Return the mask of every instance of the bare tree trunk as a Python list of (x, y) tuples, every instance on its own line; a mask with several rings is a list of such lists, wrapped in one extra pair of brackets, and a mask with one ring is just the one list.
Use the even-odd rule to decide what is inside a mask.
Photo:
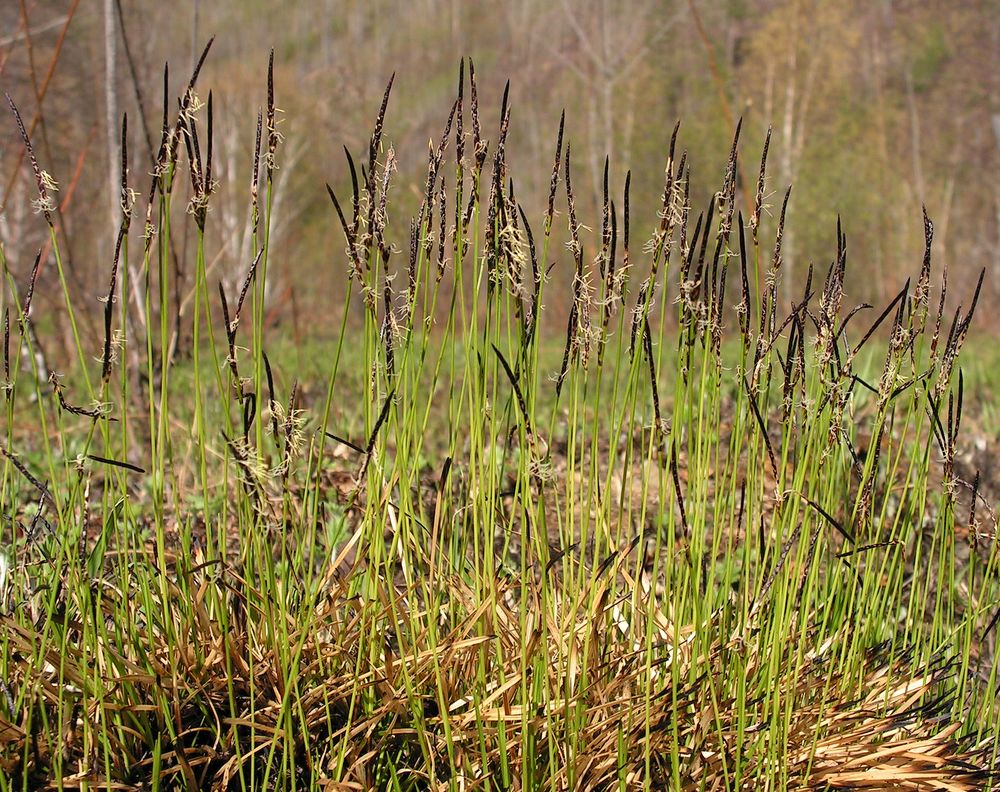
[(120, 191), (118, 111), (116, 84), (116, 25), (114, 0), (104, 0), (105, 42), (105, 90), (110, 213), (112, 234), (116, 233), (119, 225), (121, 212), (119, 196)]
[[(996, 218), (996, 224), (997, 242), (993, 247), (994, 252), (993, 259), (993, 284), (1000, 282), (1000, 182), (993, 178), (994, 196), (994, 207)], [(992, 126), (998, 150), (998, 154), (1000, 154), (1000, 112), (996, 112), (992, 114)]]
[[(796, 93), (796, 66), (797, 60), (796, 43), (792, 41), (787, 67), (784, 109), (782, 127), (782, 147), (779, 162), (781, 189), (785, 189), (794, 182), (793, 146)], [(794, 237), (791, 226), (787, 224), (784, 230), (782, 254), (783, 259), (782, 290), (782, 300), (789, 305), (792, 300), (792, 271), (794, 264)]]

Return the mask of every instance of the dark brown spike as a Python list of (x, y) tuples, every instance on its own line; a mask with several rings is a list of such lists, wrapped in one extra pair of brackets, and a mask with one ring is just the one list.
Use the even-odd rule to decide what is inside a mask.
[(745, 224), (741, 210), (738, 215), (738, 234), (742, 291), (741, 296), (741, 302), (738, 309), (740, 326), (743, 344), (749, 344), (751, 313), (750, 287), (748, 273), (747, 252), (745, 236)]
[(947, 456), (947, 448), (948, 444), (946, 431), (940, 417), (940, 404), (934, 397), (933, 392), (927, 390), (928, 410), (928, 414), (931, 419), (931, 427), (933, 432), (942, 456)]
[(623, 242), (622, 285), (620, 298), (624, 306), (627, 297), (626, 280), (629, 276), (630, 258), (630, 197), (631, 169), (626, 174), (623, 196)]
[(212, 171), (213, 149), (213, 92), (210, 90), (208, 95), (206, 119), (207, 131), (204, 178), (203, 190), (207, 197), (212, 191)]
[(802, 324), (797, 313), (791, 313), (791, 331), (789, 334), (785, 357), (782, 365), (784, 374), (784, 378), (782, 390), (782, 394), (786, 401), (786, 406), (792, 391), (792, 378), (797, 348), (801, 342), (800, 335)]
[(799, 522), (788, 540), (782, 548), (775, 567), (762, 586), (760, 593), (754, 600), (751, 610), (751, 616), (757, 613), (762, 606), (787, 559), (789, 553), (793, 546), (798, 542), (802, 529), (802, 523)]
[(393, 170), (393, 151), (390, 147), (383, 170), (380, 188), (380, 195), (377, 210), (374, 216), (374, 220), (369, 227), (373, 229), (376, 242), (381, 258), (383, 266), (387, 265), (390, 254), (390, 249), (385, 239), (386, 211), (390, 178)]
[(630, 359), (635, 355), (636, 343), (639, 335), (639, 331), (647, 304), (647, 300), (652, 284), (651, 280), (648, 278), (641, 283), (637, 296), (636, 304), (633, 311), (628, 352)]
[(498, 249), (497, 240), (497, 217), (498, 201), (497, 168), (495, 164), (494, 171), (494, 177), (491, 181), (490, 193), (487, 202), (487, 212), (485, 226), (486, 287), (488, 297), (492, 295), (499, 278), (497, 274)]
[(631, 170), (627, 170), (623, 193), (623, 256), (629, 250), (630, 230), (630, 194)]
[(252, 390), (244, 394), (241, 394), (243, 411), (242, 417), (243, 421), (243, 432), (244, 440), (248, 442), (250, 431), (256, 418), (257, 410), (257, 401), (256, 392)]
[(485, 148), (482, 143), (480, 115), (479, 115), (478, 94), (475, 73), (474, 61), (470, 57), (469, 64), (470, 97), (471, 105), (470, 110), (473, 129), (473, 143), (476, 161), (477, 175), (482, 166), (482, 163), (485, 159)]
[(970, 307), (962, 323), (962, 332), (963, 336), (970, 326), (976, 310), (980, 296), (985, 277), (986, 271), (985, 266), (980, 272), (974, 292)]
[(556, 399), (558, 401), (565, 378), (567, 376), (573, 345), (577, 316), (577, 303), (575, 298), (571, 306), (567, 326), (566, 340), (559, 373), (556, 382)]
[[(699, 247), (699, 243), (705, 215), (700, 212), (696, 221), (687, 256), (681, 262), (681, 271), (680, 276), (682, 281), (688, 280), (690, 273), (691, 266), (694, 260), (694, 256)], [(705, 225), (707, 235), (707, 224), (706, 227)]]
[(416, 278), (417, 264), (419, 252), (419, 235), (416, 220), (411, 217), (409, 229), (409, 255), (407, 267), (408, 285), (408, 293), (411, 299), (415, 295), (416, 285)]
[(502, 122), (506, 117), (508, 112), (508, 108), (510, 85), (510, 80), (508, 79), (505, 84), (504, 90), (502, 96), (501, 109), (500, 116)]
[(767, 425), (752, 393), (748, 382), (744, 378), (744, 383), (746, 394), (757, 424), (763, 438), (769, 462), (776, 482), (778, 478), (778, 468), (775, 455), (767, 429)]
[(946, 463), (953, 454), (955, 434), (954, 422), (955, 414), (955, 400), (953, 392), (948, 392), (948, 405), (946, 425)]
[[(425, 215), (430, 215), (434, 200), (434, 194), (437, 180), (450, 136), (451, 129), (458, 109), (458, 99), (452, 106), (437, 147), (429, 147), (428, 156), (428, 166), (424, 200), (420, 207), (420, 212), (417, 226), (422, 229)], [(430, 250), (430, 236), (428, 232), (428, 257)], [(432, 218), (428, 217), (428, 223), (432, 222)]]
[(164, 65), (162, 85), (162, 106), (161, 141), (160, 152), (157, 159), (159, 163), (165, 153), (168, 143), (168, 139), (170, 131), (169, 114), (170, 101), (169, 98), (169, 65), (166, 61)]
[(571, 178), (571, 146), (567, 141), (565, 163), (565, 180), (570, 230), (575, 260), (575, 275), (573, 285), (573, 303), (567, 328), (567, 347), (564, 353), (562, 368), (557, 382), (556, 393), (557, 399), (567, 373), (570, 359), (575, 357), (579, 349), (580, 341), (578, 333), (578, 324), (583, 316), (582, 311), (586, 310), (582, 303), (582, 294), (584, 279), (584, 260), (582, 244), (579, 231), (580, 227), (577, 219), (574, 195)]
[[(610, 200), (610, 244), (607, 257), (607, 277), (608, 289), (613, 288), (613, 283), (616, 267), (615, 261), (617, 252), (618, 226), (617, 221), (617, 209), (614, 200)], [(610, 309), (610, 303), (607, 308)]]
[(973, 533), (974, 538), (976, 535), (976, 512), (981, 482), (981, 472), (977, 468), (971, 487), (971, 496), (970, 511), (968, 520), (968, 524)]
[(337, 216), (345, 233), (345, 237), (350, 241), (351, 231), (336, 195), (329, 183), (326, 183), (325, 186), (329, 197), (334, 206)]
[[(194, 96), (194, 88), (201, 70), (207, 58), (210, 49), (214, 41), (214, 37), (209, 39), (196, 64), (180, 103), (180, 112), (173, 128), (173, 137), (170, 143), (170, 149), (162, 165), (165, 166), (176, 161), (176, 153), (180, 135), (186, 121), (185, 117), (192, 103)], [(166, 74), (165, 72), (164, 95), (166, 101)]]
[(120, 141), (120, 202), (122, 214), (122, 222), (126, 231), (129, 229), (132, 211), (131, 201), (129, 197), (128, 180), (128, 114), (123, 112)]
[(11, 394), (10, 387), (11, 383), (10, 370), (10, 323), (9, 308), (5, 307), (3, 317), (3, 355), (4, 377), (4, 390), (5, 394), (9, 399)]
[(385, 121), (389, 100), (395, 77), (395, 72), (393, 72), (384, 91), (383, 96), (378, 112), (375, 123), (375, 127), (371, 138), (369, 152), (369, 163), (370, 179), (374, 172)]
[(715, 200), (710, 200), (706, 216), (706, 221), (703, 227), (704, 231), (698, 253), (697, 269), (694, 277), (695, 285), (695, 300), (700, 287), (705, 299), (707, 299), (708, 291), (704, 283), (705, 261), (708, 243), (711, 235), (709, 231), (711, 227), (714, 214), (715, 204)]
[(379, 432), (387, 417), (396, 391), (393, 388), (388, 394), (382, 407), (365, 447), (365, 452), (366, 457), (370, 457), (373, 451)]
[(668, 155), (668, 161), (672, 164), (674, 161), (676, 143), (681, 123), (680, 118), (676, 122), (671, 134)]
[(27, 323), (30, 317), (30, 310), (40, 268), (42, 250), (40, 249), (37, 253), (32, 267), (25, 298), (22, 309), (22, 325)]
[(964, 378), (962, 369), (960, 367), (959, 372), (955, 418), (952, 431), (952, 445), (954, 446), (956, 440), (960, 429), (963, 411), (964, 395)]
[(386, 376), (388, 381), (392, 382), (395, 376), (394, 365), (394, 347), (392, 333), (393, 305), (393, 297), (390, 279), (386, 278), (384, 282), (383, 295), (384, 313), (382, 327), (382, 332), (386, 364)]
[(745, 517), (746, 493), (746, 478), (744, 477), (740, 482), (740, 495), (735, 525), (736, 530), (743, 530), (743, 526)]
[[(854, 536), (846, 527), (818, 503), (814, 500), (801, 493), (798, 493), (800, 498), (810, 506), (841, 534), (842, 537), (853, 545), (857, 542)], [(860, 552), (861, 549), (872, 549), (872, 545), (865, 548), (860, 548), (855, 552)]]
[(187, 126), (189, 136), (193, 150), (195, 160), (192, 164), (192, 182), (198, 185), (196, 193), (204, 192), (204, 174), (203, 159), (200, 147), (200, 139), (198, 133), (196, 120), (192, 117)]
[(298, 381), (294, 380), (289, 395), (288, 405), (286, 409), (284, 425), (284, 445), (283, 454), (282, 477), (287, 480), (291, 462), (293, 447), (293, 438), (295, 426), (294, 418), (299, 388)]
[(540, 294), (542, 282), (542, 274), (540, 270), (533, 233), (530, 225), (522, 207), (518, 205), (518, 210), (525, 233), (528, 244), (529, 259), (532, 272), (533, 289), (531, 301), (531, 317), (527, 330), (523, 352), (526, 354), (536, 331), (539, 317), (540, 303)]
[(575, 200), (571, 179), (571, 146), (567, 142), (565, 162), (565, 177), (567, 201), (569, 216), (569, 223), (571, 236), (574, 246), (574, 255), (576, 262), (577, 275), (582, 277), (583, 271), (583, 263), (582, 246), (579, 233), (580, 228), (576, 217)]
[(772, 269), (777, 271), (781, 263), (781, 245), (785, 224), (787, 207), (792, 189), (790, 185), (786, 190), (782, 203), (778, 225), (776, 231), (774, 252), (772, 262)]
[(264, 251), (263, 246), (256, 255), (245, 278), (241, 289), (233, 319), (234, 324), (238, 324), (241, 314), (244, 302), (251, 284), (255, 277), (258, 266)]
[(359, 279), (359, 284), (363, 276), (362, 267), (356, 248), (354, 233), (352, 226), (348, 224), (336, 195), (330, 185), (326, 183), (326, 188), (329, 196), (333, 204), (339, 220), (343, 229), (348, 246), (349, 255), (353, 263), (353, 275)]
[(111, 358), (113, 311), (117, 286), (117, 280), (122, 246), (127, 234), (127, 226), (123, 217), (123, 223), (118, 232), (113, 257), (112, 269), (104, 309), (104, 342), (102, 360), (102, 382), (106, 384), (110, 381), (111, 367)]
[(755, 244), (758, 242), (758, 233), (761, 214), (763, 206), (766, 172), (766, 166), (768, 153), (772, 132), (772, 128), (769, 124), (766, 134), (762, 152), (761, 161), (753, 211), (750, 220), (750, 225), (753, 239)]
[(532, 270), (533, 280), (536, 296), (542, 280), (537, 257), (535, 243), (531, 227), (525, 214), (522, 207), (518, 204), (517, 208), (525, 231), (526, 238), (528, 243), (529, 259)]
[(268, 390), (268, 406), (270, 413), (272, 428), (272, 432), (276, 443), (278, 442), (279, 432), (279, 428), (276, 409), (277, 401), (272, 370), (270, 362), (266, 352), (262, 351), (262, 358), (265, 365), (265, 372)]
[[(690, 168), (686, 166), (686, 170), (681, 170), (680, 177), (683, 179), (684, 189), (681, 223), (678, 242), (678, 249), (682, 259), (688, 255), (687, 238), (690, 215)], [(682, 158), (682, 165), (686, 164), (686, 152)]]
[[(665, 250), (672, 232), (674, 217), (671, 205), (674, 198), (674, 187), (676, 178), (673, 167), (674, 147), (676, 136), (679, 126), (679, 122), (674, 129), (667, 164), (664, 170), (665, 174), (664, 186), (661, 197), (661, 204), (659, 213), (660, 221), (655, 237), (655, 242), (652, 257), (650, 280), (655, 280), (660, 261), (661, 255)], [(669, 250), (666, 255), (669, 257)]]
[(560, 121), (557, 136), (556, 150), (551, 178), (544, 233), (547, 238), (550, 234), (553, 220), (555, 199), (561, 167), (562, 150), (565, 124), (565, 109), (560, 114)]
[(867, 310), (873, 308), (872, 304), (865, 303), (861, 303), (850, 310), (837, 331), (834, 337), (834, 343), (839, 341), (851, 320), (863, 310)]
[(656, 371), (651, 330), (647, 314), (643, 321), (643, 344), (648, 366), (648, 371), (651, 389), (651, 396), (653, 404), (655, 425), (653, 435), (659, 437), (658, 449), (664, 441), (662, 419), (658, 391), (658, 382)]
[(923, 276), (925, 272), (929, 278), (931, 263), (931, 250), (934, 233), (934, 226), (928, 215), (925, 205), (922, 205), (922, 211), (925, 240), (925, 248), (921, 274)]
[(260, 212), (259, 203), (259, 179), (263, 122), (263, 114), (258, 109), (254, 149), (252, 163), (251, 198), (251, 211), (252, 233), (255, 237), (258, 233)]
[(491, 343), (491, 346), (496, 354), (506, 374), (515, 394), (517, 404), (525, 423), (525, 428), (528, 435), (533, 434), (532, 430), (530, 416), (527, 405), (516, 376), (513, 370), (500, 350), (496, 345)]
[(347, 439), (328, 431), (323, 434), (329, 438), (347, 447), (360, 454), (364, 454), (365, 452), (364, 448)]
[(994, 629), (1000, 620), (1000, 608), (998, 608), (991, 620), (983, 632), (980, 641), (981, 644), (985, 644), (990, 632)]
[(344, 152), (347, 159), (352, 185), (353, 230), (353, 234), (356, 236), (357, 231), (360, 220), (360, 196), (358, 174), (354, 161), (349, 149), (344, 145)]
[(0, 454), (9, 460), (11, 463), (21, 474), (40, 494), (43, 499), (47, 500), (50, 504), (55, 505), (55, 501), (54, 497), (46, 484), (37, 479), (17, 456), (2, 444), (0, 444)]
[(901, 543), (897, 540), (889, 540), (865, 544), (849, 550), (840, 552), (835, 555), (839, 559), (843, 559), (858, 555), (862, 553), (881, 548), (895, 546)]
[(267, 94), (266, 121), (268, 137), (268, 154), (265, 160), (265, 172), (268, 183), (272, 183), (275, 164), (275, 154), (279, 140), (277, 130), (274, 82), (274, 50), (272, 47), (269, 52), (267, 79)]
[(201, 195), (202, 189), (201, 183), (202, 173), (200, 147), (197, 132), (197, 127), (194, 117), (186, 121), (182, 120), (181, 127), (189, 163), (189, 169), (193, 196), (197, 197)]
[(945, 350), (945, 359), (951, 356), (955, 347), (956, 341), (959, 335), (959, 329), (961, 324), (963, 305), (959, 304), (955, 311), (946, 337)]
[(15, 119), (17, 127), (28, 155), (35, 178), (39, 196), (40, 205), (47, 224), (51, 227), (53, 226), (52, 215), (50, 207), (51, 203), (43, 174), (40, 168), (31, 142), (18, 109), (10, 95), (5, 90), (4, 94)]
[(457, 96), (456, 107), (457, 105), (456, 134), (456, 163), (461, 170), (465, 143), (463, 126), (464, 78), (465, 59), (463, 57), (460, 62)]
[(146, 473), (146, 469), (128, 462), (113, 459), (91, 454), (87, 454), (87, 458), (98, 463), (116, 467), (132, 472), (142, 474)]
[(895, 388), (890, 395), (890, 401), (892, 401), (918, 383), (926, 379), (931, 375), (932, 371), (930, 369), (906, 381), (901, 385)]
[(905, 300), (905, 297), (908, 292), (910, 282), (908, 278), (904, 286), (882, 312), (869, 329), (861, 341), (855, 348), (855, 352), (860, 351), (882, 323), (901, 301)]
[(560, 561), (565, 557), (567, 553), (574, 551), (578, 547), (579, 543), (575, 542), (564, 550), (554, 543), (549, 543), (549, 550), (551, 555), (545, 567), (544, 575), (547, 576), (555, 566)]
[(738, 146), (743, 120), (741, 116), (738, 121), (731, 148), (724, 183), (723, 193), (726, 206), (725, 216), (720, 231), (720, 235), (727, 244), (731, 230), (733, 215), (735, 207), (735, 199), (737, 175)]
[[(103, 417), (102, 411), (95, 409), (90, 409), (76, 406), (69, 403), (65, 398), (63, 392), (63, 387), (55, 373), (50, 373), (49, 377), (49, 381), (53, 387), (53, 390), (56, 395), (61, 408), (71, 414), (90, 418), (96, 421)], [(109, 420), (116, 420), (112, 418)]]
[(111, 265), (111, 277), (108, 284), (108, 292), (104, 305), (104, 350), (101, 360), (101, 381), (107, 384), (111, 377), (111, 328), (114, 312), (115, 294), (118, 284), (118, 269), (121, 259), (122, 245), (127, 237), (132, 210), (129, 200), (128, 179), (128, 113), (123, 113), (122, 118), (121, 151), (121, 203), (122, 219), (115, 245), (115, 250)]
[[(263, 498), (257, 478), (254, 474), (246, 453), (221, 429), (220, 433), (234, 457), (243, 475), (243, 484), (245, 492), (254, 499), (256, 510), (261, 511), (263, 504)], [(249, 426), (247, 426), (244, 439), (249, 435)], [(252, 414), (250, 418), (251, 424), (253, 419)]]
[(275, 101), (274, 80), (273, 76), (274, 72), (274, 48), (272, 47), (269, 51), (267, 75), (267, 108), (269, 120), (273, 120), (273, 115), (275, 107)]
[(842, 229), (842, 217), (838, 211), (836, 225), (836, 246), (837, 252), (836, 261), (839, 262), (844, 254), (844, 248), (846, 241)]
[[(439, 224), (437, 266), (437, 280), (440, 281), (444, 276), (446, 265), (446, 257), (445, 257), (447, 237), (446, 229), (447, 225), (447, 196), (445, 187), (443, 184), (439, 192)], [(411, 300), (415, 299), (415, 291), (411, 296)]]
[(675, 493), (677, 500), (681, 518), (681, 522), (685, 537), (690, 537), (690, 530), (688, 525), (683, 493), (679, 476), (679, 469), (676, 439), (671, 445), (670, 471)]
[[(710, 305), (713, 318), (713, 329), (718, 327), (717, 321), (724, 296), (726, 268), (729, 257), (723, 259), (722, 255), (724, 247), (723, 237), (719, 236), (716, 240), (716, 246), (714, 250), (709, 284), (711, 289), (710, 300)], [(722, 264), (722, 272), (720, 278), (720, 260)]]
[(225, 290), (221, 279), (217, 284), (220, 297), (221, 306), (223, 313), (224, 325), (227, 338), (232, 338), (232, 324), (229, 310), (228, 301), (226, 297)]
[[(498, 165), (506, 166), (505, 153), (505, 148), (510, 126), (512, 108), (510, 107), (508, 94), (509, 90), (509, 80), (504, 92), (502, 108), (501, 111), (497, 150), (494, 161), (494, 168), (496, 169)], [(502, 195), (502, 190), (503, 172), (499, 177), (499, 195)]]
[(599, 257), (599, 271), (602, 281), (606, 279), (607, 259), (610, 243), (610, 224), (609, 169), (609, 156), (606, 154), (603, 172), (602, 215), (602, 230), (601, 234), (602, 246), (601, 253)]
[[(214, 42), (214, 36), (210, 37), (199, 58), (193, 71), (187, 87), (187, 92), (192, 92), (211, 48)], [(272, 55), (273, 58), (273, 50)]]
[(240, 383), (235, 344), (236, 328), (230, 315), (228, 302), (226, 297), (225, 290), (221, 281), (219, 281), (218, 287), (225, 326), (228, 353), (227, 360), (233, 379), (233, 387), (239, 389)]

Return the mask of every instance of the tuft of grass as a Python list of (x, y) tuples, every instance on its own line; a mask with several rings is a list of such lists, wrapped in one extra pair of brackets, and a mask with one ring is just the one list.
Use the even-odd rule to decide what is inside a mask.
[[(393, 80), (379, 106), (365, 162), (346, 151), (350, 198), (326, 187), (347, 248), (335, 245), (330, 279), (345, 279), (335, 339), (304, 358), (266, 326), (274, 177), (281, 140), (269, 61), (266, 110), (258, 115), (249, 194), (253, 252), (237, 295), (211, 276), (211, 197), (226, 184), (213, 169), (213, 93), (203, 105), (195, 90), (207, 47), (171, 117), (165, 92), (161, 143), (144, 203), (134, 204), (123, 120), (122, 215), (103, 306), (71, 305), (48, 205), (51, 188), (10, 99), (35, 174), (51, 246), (23, 285), (4, 263), (9, 304), (4, 314), (5, 427), (0, 451), (0, 507), (4, 516), (0, 592), (0, 788), (169, 789), (987, 789), (998, 771), (997, 547), (995, 514), (965, 464), (959, 432), (969, 411), (960, 359), (982, 286), (948, 316), (945, 273), (932, 274), (933, 224), (925, 217), (926, 253), (917, 274), (883, 310), (851, 305), (844, 289), (849, 244), (838, 222), (833, 260), (789, 306), (779, 303), (785, 209), (769, 220), (765, 145), (753, 207), (738, 205), (739, 125), (720, 188), (696, 215), (679, 126), (669, 140), (661, 202), (649, 228), (636, 228), (628, 174), (618, 203), (608, 161), (595, 243), (573, 196), (572, 143), (560, 118), (547, 205), (539, 218), (519, 202), (505, 154), (513, 105), (505, 88), (495, 145), (482, 125), (473, 62), (460, 64), (457, 97), (429, 157), (420, 211), (405, 226), (390, 215), (395, 156), (385, 137)], [(47, 377), (30, 308), (38, 270), (56, 263), (78, 358), (65, 377)], [(103, 338), (94, 350), (76, 329), (77, 314), (101, 310)], [(565, 329), (554, 332), (545, 305), (563, 311)]]

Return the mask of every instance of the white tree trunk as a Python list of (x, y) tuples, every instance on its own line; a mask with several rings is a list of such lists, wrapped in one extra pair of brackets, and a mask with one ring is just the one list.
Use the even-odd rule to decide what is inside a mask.
[(105, 90), (110, 213), (112, 234), (116, 234), (121, 219), (120, 196), (120, 168), (118, 108), (116, 86), (116, 28), (114, 0), (105, 0), (104, 5), (105, 39)]

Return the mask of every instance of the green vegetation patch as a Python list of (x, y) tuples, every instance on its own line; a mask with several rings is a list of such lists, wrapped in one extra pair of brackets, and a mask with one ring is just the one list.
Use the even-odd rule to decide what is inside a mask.
[[(98, 321), (105, 343), (91, 350), (76, 332), (78, 317), (94, 308), (65, 302), (58, 320), (34, 316), (33, 285), (9, 276), (3, 353), (6, 423), (0, 454), (0, 789), (820, 789), (977, 790), (989, 787), (998, 763), (997, 611), (1000, 594), (995, 516), (959, 434), (970, 406), (959, 358), (977, 304), (978, 287), (954, 313), (931, 256), (933, 227), (925, 217), (926, 256), (888, 306), (853, 305), (844, 289), (849, 243), (838, 225), (830, 262), (816, 268), (790, 303), (780, 298), (785, 200), (768, 206), (767, 144), (752, 205), (742, 205), (737, 188), (738, 127), (720, 187), (702, 212), (689, 204), (691, 172), (676, 128), (666, 154), (660, 211), (638, 223), (630, 211), (630, 174), (618, 191), (608, 167), (599, 218), (576, 213), (572, 142), (559, 125), (546, 212), (529, 218), (504, 155), (512, 109), (504, 94), (498, 130), (483, 130), (471, 61), (440, 137), (430, 148), (422, 205), (407, 227), (390, 212), (395, 153), (382, 134), (391, 82), (364, 156), (348, 155), (351, 180), (339, 194), (330, 187), (333, 269), (349, 282), (333, 340), (293, 349), (268, 322), (269, 227), (280, 138), (270, 76), (249, 186), (253, 255), (237, 290), (212, 279), (204, 230), (213, 220), (213, 100), (195, 94), (197, 71), (165, 126), (152, 179), (137, 198), (122, 155), (122, 228)], [(46, 320), (70, 323), (77, 365), (50, 379), (37, 341)], [(50, 212), (54, 182), (40, 169), (22, 125), (53, 250), (40, 264), (66, 274)], [(177, 249), (171, 231), (188, 213), (198, 232), (194, 250)], [(196, 277), (188, 298), (174, 301), (178, 262)], [(548, 289), (553, 265), (572, 269), (569, 290)], [(779, 217), (776, 239), (760, 238), (763, 213)], [(557, 249), (552, 228), (565, 222), (569, 248)]]

